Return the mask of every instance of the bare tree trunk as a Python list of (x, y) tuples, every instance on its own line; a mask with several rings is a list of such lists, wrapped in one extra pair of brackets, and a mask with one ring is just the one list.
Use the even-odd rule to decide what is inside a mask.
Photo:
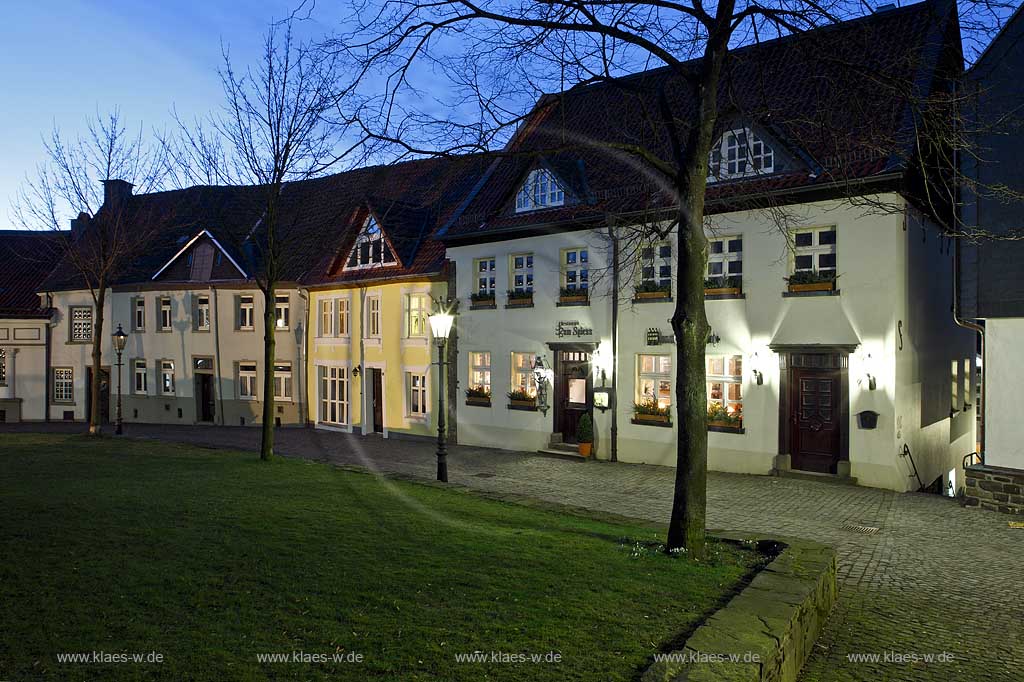
[(260, 455), (261, 460), (268, 461), (273, 457), (274, 427), (274, 369), (276, 350), (275, 282), (271, 279), (263, 290), (265, 307), (264, 314), (264, 364), (262, 425)]
[(89, 435), (101, 435), (102, 429), (100, 397), (101, 395), (100, 384), (102, 365), (102, 346), (103, 338), (105, 291), (106, 285), (105, 278), (101, 278), (94, 296), (95, 307), (92, 334), (92, 378), (90, 382), (90, 392)]

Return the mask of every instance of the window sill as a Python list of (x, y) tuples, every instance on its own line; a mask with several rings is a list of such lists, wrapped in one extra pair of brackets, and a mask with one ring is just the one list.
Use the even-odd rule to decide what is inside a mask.
[(631, 419), (631, 423), (636, 425), (668, 428), (672, 427), (672, 421), (658, 421), (642, 419), (635, 417)]
[(632, 302), (644, 304), (649, 303), (672, 302), (673, 299), (671, 295), (645, 297), (633, 295)]
[(491, 302), (487, 303), (471, 303), (469, 310), (492, 310), (497, 308), (496, 302), (492, 300)]
[(372, 337), (368, 338), (364, 338), (363, 343), (365, 346), (378, 347), (382, 346), (382, 339), (379, 337)]
[(589, 298), (581, 300), (565, 300), (561, 299), (556, 302), (556, 307), (590, 307), (590, 302)]
[(710, 432), (736, 434), (744, 434), (746, 430), (742, 427), (736, 427), (724, 426), (708, 425), (707, 431)]
[(506, 309), (513, 308), (530, 308), (534, 307), (534, 301), (532, 296), (524, 298), (509, 298), (504, 306)]
[(65, 401), (51, 400), (50, 404), (56, 406), (73, 406), (77, 404), (73, 401)]
[(93, 341), (89, 340), (72, 340), (68, 341), (68, 345), (91, 345)]
[(744, 293), (740, 292), (741, 293), (715, 294), (705, 293), (705, 301), (714, 300), (732, 300), (745, 299), (746, 297)]
[(252, 332), (255, 330), (254, 327), (239, 327), (235, 329), (237, 330), (235, 331), (248, 332)]
[(786, 298), (793, 297), (809, 297), (832, 296), (837, 296), (840, 294), (840, 290), (836, 289), (830, 289), (828, 290), (806, 291), (788, 291), (782, 292), (782, 297)]
[(509, 403), (506, 408), (510, 410), (527, 411), (534, 412), (538, 411), (538, 407), (534, 404), (533, 405), (517, 404)]
[(477, 406), (490, 408), (493, 404), (489, 398), (477, 398), (467, 397), (465, 400), (465, 404), (468, 406)]
[(411, 337), (402, 339), (400, 343), (401, 347), (425, 347), (428, 345), (426, 337)]

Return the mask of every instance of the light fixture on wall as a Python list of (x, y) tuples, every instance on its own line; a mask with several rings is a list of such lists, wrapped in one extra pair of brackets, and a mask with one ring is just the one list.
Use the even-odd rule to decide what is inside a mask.
[(545, 417), (547, 412), (550, 408), (548, 398), (548, 387), (553, 377), (553, 370), (546, 366), (544, 355), (537, 356), (532, 368), (533, 370), (537, 393), (536, 398), (537, 408)]
[(759, 357), (757, 352), (754, 352), (750, 358), (751, 370), (755, 380), (756, 385), (763, 385), (763, 373), (759, 367)]
[(877, 387), (876, 376), (874, 369), (874, 361), (870, 353), (866, 355), (864, 362), (865, 368), (865, 374), (868, 381), (868, 390), (874, 391)]
[(711, 330), (707, 340), (707, 344), (712, 346), (716, 346), (721, 342), (721, 337)]
[(361, 365), (357, 365), (353, 368), (352, 373), (352, 377), (356, 377), (360, 376), (361, 372)]

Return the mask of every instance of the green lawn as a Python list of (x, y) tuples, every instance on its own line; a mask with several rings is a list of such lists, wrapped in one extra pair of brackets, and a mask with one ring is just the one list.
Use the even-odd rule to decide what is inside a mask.
[[(256, 679), (435, 680), (633, 680), (655, 652), (691, 629), (722, 602), (759, 560), (751, 551), (723, 544), (705, 564), (635, 549), (635, 541), (656, 541), (657, 531), (483, 499), (464, 492), (393, 481), (290, 459), (262, 465), (253, 454), (206, 450), (170, 444), (0, 432), (0, 680), (215, 680)], [(57, 663), (58, 653), (160, 654), (163, 663)], [(559, 663), (459, 663), (455, 656), (474, 652), (561, 655)], [(360, 656), (363, 662), (270, 663), (257, 661), (258, 653)]]

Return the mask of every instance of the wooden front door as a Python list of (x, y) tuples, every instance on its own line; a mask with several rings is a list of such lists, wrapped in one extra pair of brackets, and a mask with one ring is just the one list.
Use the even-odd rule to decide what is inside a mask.
[(842, 425), (840, 405), (841, 395), (840, 371), (833, 369), (818, 369), (794, 368), (790, 387), (791, 455), (791, 464), (794, 469), (836, 474), (841, 452), (841, 433)]
[(213, 375), (200, 373), (196, 375), (196, 379), (197, 417), (199, 422), (213, 422), (215, 413)]
[(382, 369), (370, 369), (373, 427), (373, 433), (383, 433), (383, 400), (384, 402), (382, 379)]
[[(99, 371), (99, 405), (100, 423), (109, 423), (110, 419), (110, 369), (105, 367)], [(87, 375), (86, 398), (86, 416), (87, 420), (91, 419), (91, 407), (92, 385), (94, 378), (93, 368), (89, 366)]]
[(583, 351), (563, 351), (557, 351), (557, 361), (554, 390), (555, 404), (555, 433), (562, 433), (563, 443), (577, 443), (576, 432), (579, 421), (583, 414), (592, 412), (593, 407), (592, 402), (591, 353)]

